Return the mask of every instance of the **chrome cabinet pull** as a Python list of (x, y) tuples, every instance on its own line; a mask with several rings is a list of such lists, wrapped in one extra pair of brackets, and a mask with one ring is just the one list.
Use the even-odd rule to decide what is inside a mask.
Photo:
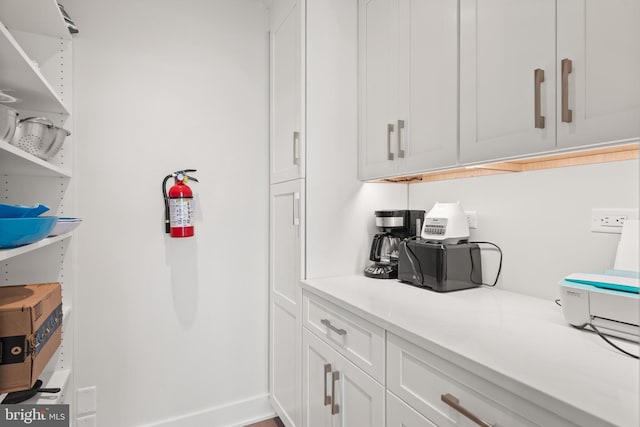
[(387, 159), (390, 160), (394, 160), (394, 155), (391, 151), (391, 134), (394, 130), (394, 125), (392, 124), (387, 124)]
[(332, 368), (330, 364), (325, 364), (324, 367), (324, 376), (323, 380), (324, 386), (324, 406), (329, 406), (332, 402), (332, 397), (327, 394), (327, 374), (331, 373)]
[(339, 408), (340, 410), (339, 404), (335, 403), (335, 395), (336, 397), (335, 390), (335, 386), (336, 382), (340, 379), (340, 375), (339, 371), (336, 371), (332, 373), (332, 394), (331, 401), (332, 399), (331, 410), (331, 414), (334, 415), (339, 413)]
[(405, 124), (404, 120), (398, 120), (397, 123), (397, 148), (398, 158), (404, 158), (405, 153), (403, 149), (402, 151), (401, 144), (401, 130), (405, 128)]
[(484, 427), (493, 427), (493, 425), (481, 419), (471, 412), (459, 404), (459, 400), (454, 396), (448, 393), (441, 395), (441, 400), (446, 404), (479, 426)]
[(347, 332), (345, 329), (341, 329), (336, 327), (331, 324), (330, 320), (326, 319), (321, 319), (321, 324), (325, 325), (325, 326), (339, 335), (343, 336), (347, 334)]
[(561, 60), (561, 71), (562, 75), (561, 90), (561, 105), (562, 111), (561, 118), (562, 122), (568, 123), (572, 123), (572, 111), (569, 107), (569, 74), (572, 73), (572, 61), (566, 58)]
[(534, 72), (534, 120), (535, 128), (541, 129), (545, 128), (545, 117), (541, 115), (541, 86), (544, 81), (544, 70), (540, 69), (536, 69)]
[(299, 132), (295, 131), (293, 133), (293, 164), (298, 166), (300, 157), (299, 156)]

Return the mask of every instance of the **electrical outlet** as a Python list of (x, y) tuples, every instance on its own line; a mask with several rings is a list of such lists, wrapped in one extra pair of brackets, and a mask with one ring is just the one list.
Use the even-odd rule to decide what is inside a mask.
[(468, 225), (470, 229), (477, 229), (477, 211), (473, 210), (474, 211), (465, 211), (465, 214), (467, 218)]
[(79, 427), (96, 427), (97, 423), (96, 414), (92, 414), (87, 416), (78, 417), (76, 421), (76, 426)]
[(96, 412), (96, 386), (89, 387), (77, 389), (76, 396), (76, 402), (77, 406), (76, 411), (79, 415), (87, 414)]
[(620, 234), (621, 233), (624, 222), (629, 219), (638, 219), (638, 209), (612, 208), (593, 208), (591, 218), (591, 231), (596, 232)]

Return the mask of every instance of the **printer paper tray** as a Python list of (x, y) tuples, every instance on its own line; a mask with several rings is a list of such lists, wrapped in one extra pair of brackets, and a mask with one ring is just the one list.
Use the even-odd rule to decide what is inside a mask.
[(633, 325), (602, 318), (594, 317), (591, 322), (598, 330), (604, 334), (622, 338), (636, 342), (640, 341), (640, 327), (637, 325)]

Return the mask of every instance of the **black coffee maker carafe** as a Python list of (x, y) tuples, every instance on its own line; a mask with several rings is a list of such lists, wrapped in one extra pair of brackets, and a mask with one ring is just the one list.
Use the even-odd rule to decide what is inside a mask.
[(369, 258), (373, 263), (365, 268), (364, 273), (367, 277), (383, 279), (394, 279), (398, 277), (398, 263), (400, 243), (403, 239), (419, 234), (424, 217), (425, 211), (421, 210), (382, 210), (380, 211), (375, 211), (376, 221), (376, 226), (381, 232), (373, 236)]

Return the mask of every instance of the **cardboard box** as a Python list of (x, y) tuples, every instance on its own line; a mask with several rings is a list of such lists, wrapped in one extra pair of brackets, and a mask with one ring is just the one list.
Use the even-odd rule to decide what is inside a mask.
[(61, 289), (60, 283), (47, 283), (0, 287), (0, 393), (24, 390), (31, 388), (61, 343), (62, 325), (62, 312)]

